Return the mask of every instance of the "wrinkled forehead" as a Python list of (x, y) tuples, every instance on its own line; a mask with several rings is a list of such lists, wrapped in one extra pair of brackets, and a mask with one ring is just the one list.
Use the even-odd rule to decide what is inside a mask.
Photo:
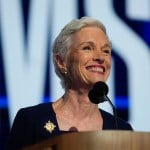
[(76, 48), (85, 43), (89, 43), (105, 45), (107, 44), (108, 45), (111, 47), (111, 43), (110, 43), (108, 38), (106, 34), (101, 29), (97, 27), (86, 27), (84, 28), (83, 28), (77, 32), (73, 34), (71, 38), (70, 39), (69, 45), (68, 46), (69, 48), (72, 47)]

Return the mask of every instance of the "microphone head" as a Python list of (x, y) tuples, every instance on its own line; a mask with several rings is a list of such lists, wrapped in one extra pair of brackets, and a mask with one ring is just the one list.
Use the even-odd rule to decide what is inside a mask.
[(96, 82), (93, 87), (93, 89), (89, 92), (88, 96), (91, 102), (95, 104), (98, 104), (103, 102), (107, 100), (105, 97), (108, 93), (108, 87), (106, 83), (101, 81), (97, 82)]

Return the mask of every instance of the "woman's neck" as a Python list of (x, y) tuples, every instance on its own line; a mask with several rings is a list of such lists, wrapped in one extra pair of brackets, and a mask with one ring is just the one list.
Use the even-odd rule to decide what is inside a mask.
[(98, 106), (98, 105), (91, 103), (89, 99), (88, 98), (87, 93), (77, 92), (73, 90), (69, 90), (63, 97), (56, 101), (53, 105), (54, 110), (56, 114), (56, 115), (60, 130), (70, 130), (71, 127), (75, 127), (78, 131), (89, 131), (102, 129), (102, 124), (103, 122), (102, 117), (99, 111)]
[(78, 114), (80, 118), (81, 117), (89, 116), (95, 113), (98, 109), (98, 105), (96, 105), (90, 102), (90, 101), (88, 97), (88, 92), (82, 90), (79, 91), (75, 91), (71, 89), (67, 91), (62, 98), (59, 99), (56, 103), (55, 107), (56, 111), (59, 110), (70, 115), (72, 114), (73, 117), (75, 114), (77, 118)]

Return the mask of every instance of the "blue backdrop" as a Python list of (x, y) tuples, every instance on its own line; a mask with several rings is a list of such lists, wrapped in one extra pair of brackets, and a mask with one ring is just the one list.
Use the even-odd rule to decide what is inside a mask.
[(6, 140), (14, 118), (16, 113), (21, 107), (25, 107), (30, 105), (34, 105), (41, 102), (54, 101), (64, 92), (59, 85), (59, 81), (57, 77), (55, 77), (53, 67), (51, 61), (51, 45), (54, 39), (62, 27), (69, 21), (75, 18), (79, 18), (83, 16), (91, 16), (101, 20), (105, 25), (108, 30), (108, 34), (113, 45), (113, 50), (112, 54), (113, 60), (113, 64), (111, 76), (108, 82), (110, 89), (110, 96), (117, 109), (118, 116), (130, 122), (136, 130), (150, 131), (150, 121), (145, 119), (149, 117), (150, 113), (148, 106), (150, 103), (149, 85), (150, 81), (149, 77), (150, 73), (150, 7), (149, 0), (96, 0), (31, 0), (0, 0), (0, 149), (4, 149), (4, 144)]

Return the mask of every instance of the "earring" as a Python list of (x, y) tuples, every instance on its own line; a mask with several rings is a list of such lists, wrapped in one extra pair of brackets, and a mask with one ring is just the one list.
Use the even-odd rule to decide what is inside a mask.
[(66, 68), (61, 68), (61, 73), (65, 75), (67, 74), (67, 72)]

